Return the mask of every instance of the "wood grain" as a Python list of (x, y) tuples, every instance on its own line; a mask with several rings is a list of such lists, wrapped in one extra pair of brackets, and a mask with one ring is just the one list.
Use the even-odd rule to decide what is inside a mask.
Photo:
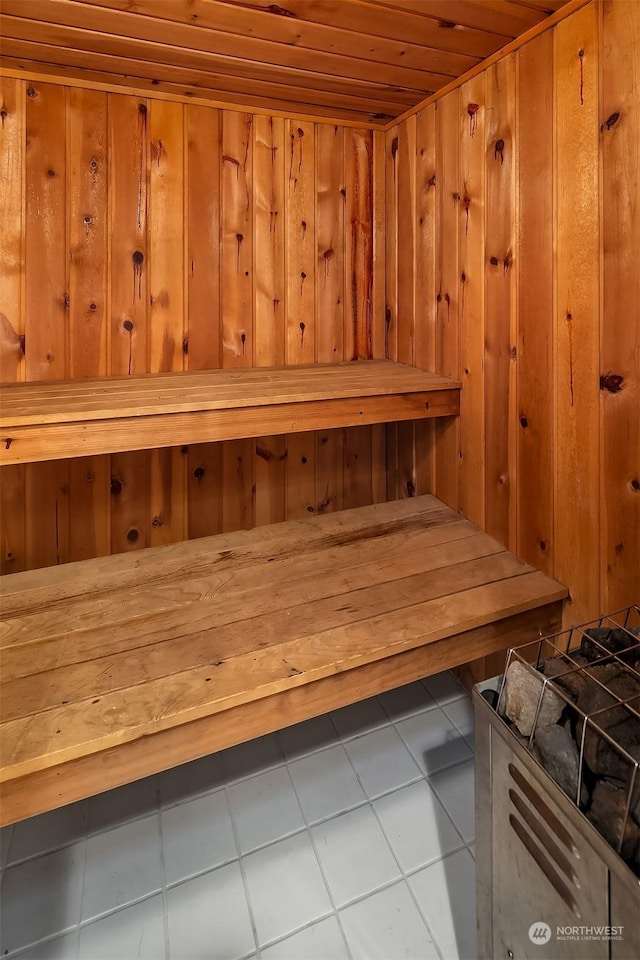
[[(26, 84), (26, 169), (25, 248), (25, 379), (53, 380), (65, 377), (67, 370), (68, 340), (68, 278), (66, 250), (66, 94), (64, 89), (48, 84)], [(49, 474), (37, 463), (25, 469), (25, 551), (27, 567), (40, 567), (68, 560), (68, 464), (61, 462)]]
[(312, 363), (315, 359), (316, 324), (315, 305), (316, 270), (315, 225), (316, 216), (315, 179), (316, 168), (315, 125), (291, 120), (288, 124), (284, 147), (286, 184), (285, 195), (285, 226), (286, 262), (285, 271), (286, 293), (286, 362), (293, 364)]
[[(25, 354), (23, 292), (25, 263), (24, 252), (24, 237), (25, 139), (24, 135), (26, 100), (24, 81), (1, 78), (0, 83), (0, 109), (3, 121), (0, 131), (0, 214), (3, 226), (0, 236), (0, 380), (7, 382), (23, 381), (25, 373)], [(25, 467), (10, 467), (3, 471), (0, 487), (0, 512), (3, 518), (0, 569), (3, 574), (23, 570), (26, 564), (25, 547)]]
[(512, 475), (510, 437), (512, 429), (511, 405), (515, 399), (514, 385), (516, 358), (512, 349), (515, 344), (515, 166), (514, 156), (515, 146), (515, 54), (488, 68), (485, 78), (486, 112), (485, 137), (486, 163), (485, 333), (486, 343), (485, 353), (486, 457), (485, 463), (486, 515), (486, 530), (505, 544), (510, 544), (515, 535), (512, 517), (515, 479)]
[(553, 76), (548, 67), (553, 60), (553, 34), (549, 31), (521, 49), (518, 55), (518, 89), (517, 112), (518, 146), (518, 180), (517, 343), (518, 358), (517, 447), (517, 553), (544, 572), (552, 573), (554, 561), (553, 517), (554, 430), (553, 355), (553, 324), (548, 321), (553, 314), (554, 234), (553, 205)]
[[(459, 225), (458, 208), (460, 201), (458, 117), (459, 111), (459, 93), (456, 89), (438, 102), (435, 115), (436, 131), (436, 229), (439, 240), (436, 256), (436, 288), (435, 371), (448, 375), (459, 376), (459, 304), (458, 233)], [(454, 509), (459, 507), (459, 422), (452, 419), (436, 426), (436, 468), (435, 487), (437, 496)]]
[[(67, 192), (67, 225), (69, 256), (69, 352), (68, 375), (76, 378), (106, 375), (109, 369), (108, 272), (108, 179), (107, 147), (108, 137), (108, 107), (106, 94), (93, 91), (69, 90), (67, 94), (67, 173), (69, 188)], [(69, 560), (79, 560), (110, 553), (110, 463), (107, 457), (79, 459), (69, 463)]]
[[(416, 207), (414, 213), (416, 224), (416, 269), (414, 290), (415, 308), (415, 361), (417, 366), (423, 369), (435, 369), (436, 305), (436, 163), (435, 140), (435, 106), (431, 105), (416, 115)], [(430, 423), (415, 423), (415, 465), (417, 494), (422, 494), (435, 492), (435, 426)]]
[[(149, 151), (148, 102), (142, 98), (111, 95), (109, 101), (110, 247), (111, 353), (110, 374), (129, 376), (148, 372), (149, 245), (147, 241), (149, 194)], [(111, 550), (115, 553), (148, 547), (150, 538), (149, 475), (149, 454), (145, 450), (116, 454), (111, 457), (110, 480)]]
[(461, 463), (459, 487), (461, 512), (474, 523), (484, 528), (486, 517), (486, 500), (485, 461), (486, 451), (485, 380), (485, 231), (489, 209), (485, 206), (486, 152), (486, 119), (485, 78), (481, 76), (469, 81), (460, 88), (458, 124), (460, 140), (460, 183), (461, 201), (458, 206), (459, 226), (459, 297), (460, 375), (465, 387), (461, 397), (460, 443)]
[[(344, 166), (345, 130), (337, 127), (316, 126), (316, 322), (315, 320), (317, 362), (341, 362), (345, 356), (344, 327), (344, 198)], [(343, 430), (327, 429), (317, 434), (316, 449), (316, 509), (319, 514), (342, 509), (344, 504), (345, 436)]]
[(344, 248), (345, 252), (345, 338), (344, 359), (373, 359), (373, 334), (373, 188), (372, 135), (370, 131), (347, 130), (345, 135), (344, 174), (345, 204), (344, 222), (345, 230)]
[(185, 213), (187, 298), (186, 325), (186, 367), (190, 370), (215, 369), (221, 366), (220, 296), (220, 213), (221, 117), (219, 111), (201, 107), (187, 107), (185, 113), (186, 159)]
[(598, 126), (598, 14), (596, 6), (587, 6), (555, 29), (556, 87), (555, 97), (557, 202), (556, 339), (556, 436), (555, 505), (555, 573), (570, 589), (571, 601), (566, 610), (567, 621), (581, 622), (598, 615), (600, 608), (600, 575), (599, 498), (600, 494), (599, 365), (599, 239)]
[[(48, 387), (40, 394), (40, 385), (5, 386), (6, 399), (0, 419), (3, 464), (172, 446), (178, 438), (184, 443), (247, 438), (315, 429), (458, 415), (460, 384), (455, 380), (386, 361), (367, 361), (354, 365), (348, 363), (324, 368), (320, 377), (315, 367), (255, 368), (242, 377), (224, 372), (90, 381), (63, 381), (58, 392)], [(79, 395), (72, 391), (77, 383), (84, 384)], [(97, 396), (104, 385), (107, 394), (98, 400)], [(165, 386), (158, 394), (157, 379)]]
[(24, 267), (24, 228), (23, 205), (25, 150), (25, 138), (24, 133), (26, 100), (25, 95), (26, 84), (22, 81), (0, 78), (0, 108), (2, 119), (0, 130), (0, 213), (4, 227), (0, 236), (0, 381), (21, 381), (24, 377), (24, 314), (22, 306)]
[[(196, 571), (202, 546), (183, 544), (177, 552), (148, 550), (133, 581), (127, 578), (114, 595), (102, 594), (108, 608), (97, 598), (95, 628), (83, 610), (74, 612), (73, 592), (83, 609), (89, 584), (103, 579), (107, 558), (67, 567), (66, 578), (57, 570), (11, 577), (8, 591), (16, 597), (2, 643), (12, 669), (3, 679), (3, 784), (207, 717), (342, 672), (352, 672), (408, 651), (463, 634), (561, 600), (565, 589), (528, 566), (432, 498), (422, 498), (399, 510), (395, 504), (347, 512), (342, 519), (346, 555), (342, 557), (331, 516), (284, 524), (261, 536), (259, 531), (212, 539), (206, 544), (209, 565), (221, 549), (231, 560), (232, 577), (221, 597), (219, 575), (208, 586)], [(153, 598), (152, 629), (146, 638), (145, 598), (134, 584), (146, 578)], [(181, 563), (180, 587), (163, 576), (162, 562)], [(431, 549), (406, 551), (407, 537), (431, 538)], [(307, 606), (309, 588), (319, 605), (310, 630)], [(257, 549), (263, 559), (237, 566), (243, 551)], [(291, 578), (291, 564), (308, 581), (303, 593)], [(54, 590), (59, 601), (38, 609), (40, 599)], [(430, 514), (436, 522), (425, 532), (419, 519)], [(367, 554), (353, 567), (348, 561), (362, 550)], [(173, 609), (161, 611), (163, 589)], [(459, 662), (459, 643), (452, 644), (452, 662)], [(123, 558), (113, 557), (111, 582)], [(247, 623), (238, 644), (238, 616)], [(279, 625), (283, 615), (291, 621), (284, 633)], [(110, 623), (104, 624), (100, 611), (109, 610)], [(264, 564), (268, 583), (256, 574)], [(26, 636), (20, 625), (24, 616), (29, 621)], [(111, 645), (103, 645), (107, 626)], [(218, 623), (213, 635), (210, 612)], [(47, 670), (43, 656), (54, 666)], [(301, 538), (303, 525), (310, 536)]]
[(615, 610), (636, 601), (640, 583), (640, 358), (638, 347), (640, 340), (640, 276), (637, 268), (637, 256), (640, 249), (640, 213), (637, 202), (640, 167), (638, 148), (640, 129), (637, 50), (640, 39), (640, 10), (637, 4), (617, 4), (603, 3), (603, 36), (601, 137), (603, 163), (601, 241), (603, 276), (600, 346), (601, 406), (601, 608)]
[[(149, 253), (150, 261), (149, 284), (149, 371), (153, 373), (183, 370), (185, 365), (184, 254), (184, 106), (152, 102), (149, 115), (150, 157), (149, 193)], [(149, 499), (150, 545), (161, 545), (183, 538), (186, 534), (186, 452), (178, 446), (159, 450), (152, 449), (150, 454)], [(179, 436), (174, 438), (174, 443), (182, 440)]]
[(225, 711), (223, 725), (217, 716), (207, 717), (184, 728), (175, 728), (152, 738), (146, 738), (4, 784), (2, 788), (2, 821), (9, 823), (29, 815), (34, 815), (91, 795), (98, 781), (106, 787), (120, 785), (281, 728), (283, 724), (298, 722), (438, 672), (462, 662), (474, 653), (491, 655), (512, 646), (523, 645), (531, 635), (549, 635), (558, 631), (561, 618), (560, 604), (555, 602), (470, 631), (458, 637), (454, 646), (448, 638), (393, 656), (358, 669), (356, 678), (352, 670), (336, 674), (313, 684), (308, 684)]

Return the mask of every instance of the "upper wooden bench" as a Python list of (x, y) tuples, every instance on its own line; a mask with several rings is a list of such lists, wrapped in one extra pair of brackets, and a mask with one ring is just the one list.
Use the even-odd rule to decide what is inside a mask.
[(459, 381), (388, 360), (323, 365), (241, 369), (63, 381), (51, 381), (2, 385), (0, 417), (0, 464), (20, 463), (205, 442), (299, 432), (316, 429), (407, 420), (459, 414)]
[(435, 498), (427, 496), (50, 568), (4, 577), (0, 639), (1, 679), (0, 694), (0, 821), (6, 824), (102, 791), (428, 675), (556, 631), (566, 589), (526, 564)]

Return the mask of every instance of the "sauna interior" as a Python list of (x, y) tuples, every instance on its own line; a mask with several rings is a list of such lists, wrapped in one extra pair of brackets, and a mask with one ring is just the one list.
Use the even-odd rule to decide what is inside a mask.
[(506, 647), (638, 602), (640, 591), (640, 416), (639, 3), (632, 0), (131, 0), (3, 0), (0, 18), (0, 329), (4, 736), (2, 822), (8, 825), (452, 667), (467, 684), (500, 672)]

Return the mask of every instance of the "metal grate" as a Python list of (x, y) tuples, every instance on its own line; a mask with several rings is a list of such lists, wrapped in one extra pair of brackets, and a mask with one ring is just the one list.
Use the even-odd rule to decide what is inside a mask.
[[(539, 688), (533, 688), (537, 699), (524, 735), (512, 724), (513, 732), (635, 873), (640, 873), (640, 659), (640, 606), (633, 605), (618, 612), (509, 651), (497, 701), (497, 712), (506, 719), (505, 712), (509, 707), (509, 684), (525, 671)], [(567, 741), (567, 755), (573, 760), (573, 742), (577, 767), (572, 778), (569, 762), (567, 775), (557, 775), (555, 760), (550, 763), (542, 748), (554, 724), (561, 729), (562, 736), (554, 738)]]

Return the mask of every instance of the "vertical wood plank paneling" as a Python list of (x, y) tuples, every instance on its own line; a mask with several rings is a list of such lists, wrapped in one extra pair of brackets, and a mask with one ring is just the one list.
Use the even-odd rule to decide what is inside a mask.
[[(150, 104), (149, 119), (150, 153), (149, 205), (149, 281), (150, 305), (148, 317), (149, 327), (149, 369), (151, 373), (183, 370), (185, 361), (184, 262), (184, 109), (183, 105), (153, 100)], [(186, 448), (176, 447), (150, 451), (150, 545), (159, 545), (183, 539), (186, 534)]]
[(514, 115), (515, 107), (515, 56), (511, 55), (490, 66), (485, 74), (486, 116), (485, 125), (486, 149), (486, 197), (485, 358), (486, 457), (485, 462), (486, 506), (486, 530), (503, 544), (511, 547), (515, 533), (512, 517), (516, 480), (510, 472), (510, 436), (513, 429), (510, 417), (511, 404), (514, 400), (513, 385), (515, 358), (512, 354), (512, 328), (515, 324), (515, 245), (514, 241), (515, 209)]
[(398, 132), (398, 144), (396, 160), (397, 178), (397, 239), (397, 358), (400, 362), (415, 365), (415, 320), (416, 228), (415, 217), (416, 195), (416, 117), (414, 116), (401, 125)]
[(640, 8), (639, 4), (606, 2), (603, 6), (603, 38), (601, 135), (603, 156), (602, 217), (603, 283), (600, 369), (602, 426), (601, 501), (601, 606), (603, 610), (615, 610), (638, 600), (640, 588), (640, 348), (640, 272), (638, 265), (640, 254), (640, 212), (638, 194), (640, 179), (640, 106), (639, 101), (640, 67), (638, 56), (640, 41)]
[(20, 572), (27, 567), (26, 544), (25, 473), (25, 467), (21, 465), (3, 467), (0, 488), (0, 512), (2, 519), (0, 574)]
[[(373, 252), (372, 293), (372, 342), (374, 359), (382, 359), (385, 355), (385, 311), (386, 205), (385, 187), (386, 175), (386, 159), (385, 134), (380, 131), (373, 131), (372, 151)], [(382, 424), (372, 426), (372, 502), (384, 502), (387, 497), (387, 471), (386, 426)]]
[[(385, 198), (387, 223), (386, 229), (385, 266), (386, 289), (385, 306), (384, 355), (386, 359), (397, 360), (398, 350), (398, 242), (400, 226), (399, 221), (399, 157), (399, 126), (394, 126), (386, 132), (385, 150), (386, 154), (386, 194)], [(391, 423), (386, 426), (387, 478), (387, 499), (394, 500), (399, 497), (398, 429), (397, 424)]]
[(111, 372), (115, 375), (130, 375), (148, 372), (147, 328), (148, 276), (147, 221), (148, 217), (148, 103), (139, 98), (113, 94), (109, 98), (109, 131), (111, 296)]
[(316, 214), (317, 232), (317, 244), (316, 349), (319, 362), (340, 362), (344, 357), (344, 255), (343, 248), (344, 226), (344, 198), (341, 191), (344, 187), (344, 132), (342, 128), (318, 124), (316, 128), (317, 210)]
[[(0, 380), (6, 383), (24, 380), (24, 342), (23, 282), (24, 276), (23, 211), (25, 176), (25, 116), (26, 82), (0, 77), (0, 218), (2, 225), (0, 232)], [(3, 518), (0, 569), (2, 573), (17, 572), (25, 568), (25, 470), (22, 465), (3, 469), (0, 487), (0, 510)]]
[(188, 527), (188, 539), (209, 536), (222, 532), (222, 485), (221, 481), (222, 461), (222, 443), (209, 443), (189, 445), (187, 463)]
[(367, 130), (345, 129), (345, 170), (344, 174), (346, 198), (344, 251), (345, 255), (345, 359), (371, 359), (373, 355), (373, 181), (372, 132)]
[(256, 366), (283, 365), (285, 357), (285, 337), (284, 222), (284, 174), (285, 168), (284, 123), (281, 119), (257, 115), (254, 120), (253, 192), (253, 213), (255, 306), (254, 311), (254, 358)]
[(51, 84), (29, 83), (27, 87), (26, 122), (26, 173), (27, 183), (25, 237), (25, 344), (26, 380), (61, 379), (66, 373), (68, 326), (68, 299), (66, 261), (66, 163), (65, 146), (66, 112), (65, 89)]
[(565, 610), (565, 618), (576, 623), (597, 615), (600, 609), (599, 556), (599, 299), (598, 52), (598, 9), (590, 4), (555, 28), (556, 88), (555, 106), (557, 207), (556, 408), (555, 533), (555, 576), (569, 587), (572, 601)]
[[(68, 335), (68, 312), (66, 216), (66, 101), (64, 88), (50, 84), (28, 83), (26, 113), (26, 176), (27, 180), (25, 234), (25, 375), (28, 380), (62, 379), (66, 374)], [(26, 566), (30, 569), (66, 561), (68, 557), (68, 461), (58, 461), (50, 464), (30, 464), (25, 468), (26, 550)]]
[(315, 358), (315, 284), (316, 262), (315, 231), (315, 126), (310, 122), (288, 121), (285, 143), (287, 154), (286, 160), (285, 217), (286, 268), (285, 272), (286, 292), (286, 364), (314, 363)]
[(485, 332), (484, 325), (485, 249), (485, 94), (484, 77), (479, 75), (460, 87), (459, 115), (458, 119), (460, 142), (459, 263), (459, 323), (460, 357), (459, 366), (463, 387), (461, 394), (460, 443), (461, 462), (459, 508), (466, 518), (484, 528), (485, 520), (485, 447), (484, 364)]
[[(344, 151), (345, 137), (343, 128), (319, 124), (316, 127), (316, 246), (316, 352), (318, 363), (341, 362), (344, 357), (344, 197)], [(344, 430), (324, 430), (317, 433), (316, 456), (316, 508), (319, 514), (341, 509), (344, 505)]]
[[(397, 179), (397, 324), (397, 358), (400, 362), (415, 365), (415, 330), (416, 236), (416, 116), (400, 126), (398, 132), (398, 146), (396, 159)], [(398, 496), (402, 498), (415, 496), (416, 488), (415, 455), (415, 427), (412, 421), (397, 424)]]
[(184, 227), (184, 106), (155, 100), (150, 102), (149, 121), (150, 145), (149, 220), (149, 251), (150, 261), (149, 282), (150, 304), (149, 319), (149, 372), (181, 371), (184, 367), (184, 251), (183, 247)]
[(288, 435), (287, 442), (285, 500), (285, 519), (299, 519), (316, 513), (315, 476), (316, 452), (316, 436), (314, 431)]
[[(436, 260), (436, 304), (435, 357), (436, 371), (453, 376), (459, 376), (459, 334), (458, 206), (460, 199), (458, 118), (459, 112), (459, 90), (454, 90), (436, 103), (436, 178), (437, 210), (436, 230), (438, 241)], [(455, 510), (459, 508), (459, 418), (443, 418), (436, 425), (436, 495)]]
[(186, 328), (187, 368), (191, 370), (218, 369), (221, 365), (220, 293), (220, 176), (221, 150), (220, 110), (190, 105), (185, 108), (186, 162), (186, 214), (185, 225), (187, 240), (186, 270), (187, 280), (187, 323)]
[[(286, 288), (286, 364), (314, 363), (316, 351), (316, 322), (315, 299), (316, 275), (316, 235), (315, 124), (292, 120), (287, 123), (285, 135), (286, 161), (285, 207), (286, 211), (285, 226), (286, 260), (285, 276)], [(316, 452), (315, 433), (290, 434), (286, 437), (285, 484), (285, 514), (287, 519), (296, 519), (316, 512), (315, 482)]]
[(552, 573), (554, 552), (553, 521), (554, 425), (553, 326), (550, 320), (553, 314), (553, 99), (553, 33), (549, 31), (519, 50), (517, 116), (518, 138), (518, 188), (519, 194), (517, 252), (518, 323), (517, 474), (517, 551), (520, 556), (546, 573)]
[(357, 426), (346, 429), (345, 448), (345, 495), (344, 504), (346, 508), (368, 505), (372, 503), (372, 435), (370, 426)]
[(71, 378), (104, 376), (108, 373), (106, 299), (107, 271), (107, 187), (108, 183), (107, 150), (108, 127), (107, 116), (107, 94), (70, 87), (67, 93), (67, 146), (69, 269), (69, 374)]
[[(568, 622), (627, 602), (638, 583), (638, 469), (637, 269), (637, 67), (632, 50), (638, 27), (634, 4), (593, 4), (388, 134), (253, 117), (230, 110), (145, 102), (134, 96), (108, 94), (108, 206), (101, 222), (84, 237), (77, 217), (95, 194), (84, 166), (99, 133), (101, 94), (64, 91), (50, 84), (24, 82), (26, 113), (21, 121), (7, 108), (2, 144), (23, 124), (19, 139), (24, 155), (26, 187), (10, 182), (9, 220), (19, 225), (24, 194), (27, 276), (22, 279), (10, 231), (3, 233), (9, 277), (3, 288), (3, 362), (15, 379), (86, 375), (96, 369), (123, 375), (148, 369), (249, 365), (276, 356), (289, 363), (387, 354), (464, 379), (462, 420), (388, 428), (348, 430), (279, 438), (275, 464), (257, 454), (255, 441), (170, 450), (164, 460), (143, 451), (111, 458), (111, 550), (251, 525), (257, 520), (300, 516), (428, 488), (479, 523), (486, 505), (486, 526), (530, 561), (568, 583), (574, 598)], [(5, 554), (23, 552), (22, 566), (36, 566), (98, 551), (93, 525), (105, 497), (80, 461), (3, 473), (3, 513), (9, 498), (13, 528), (3, 518), (3, 568), (13, 563)], [(79, 310), (92, 275), (110, 299), (110, 330), (89, 347), (94, 328)], [(254, 175), (254, 143), (277, 157), (279, 201), (268, 166)], [(282, 310), (277, 324), (264, 310), (269, 294)], [(264, 229), (276, 210), (280, 236)], [(150, 182), (152, 246), (146, 246)], [(102, 261), (97, 253), (104, 224), (108, 241)], [(597, 18), (603, 9), (605, 37), (598, 35)], [(172, 117), (185, 114), (174, 139)], [(598, 139), (604, 176), (598, 184)], [(601, 244), (603, 288), (597, 283)], [(186, 478), (191, 510), (185, 516)], [(599, 111), (598, 70), (603, 84)]]
[[(189, 370), (215, 369), (221, 366), (222, 337), (220, 323), (220, 176), (221, 154), (221, 116), (218, 110), (197, 106), (188, 106), (185, 111), (186, 159), (185, 199), (187, 243), (186, 261), (187, 297), (186, 363)], [(189, 447), (187, 461), (188, 538), (212, 535), (221, 530), (221, 488), (222, 444), (194, 444)]]
[[(285, 120), (258, 115), (254, 121), (253, 212), (255, 306), (254, 310), (255, 362), (257, 366), (283, 365), (285, 358), (285, 323), (286, 303), (284, 270), (285, 264), (285, 216), (284, 199), (285, 177)], [(284, 484), (286, 460), (284, 436), (269, 436), (256, 439), (254, 522), (258, 525), (282, 521), (285, 515), (285, 499)]]
[[(421, 369), (435, 370), (436, 278), (435, 274), (436, 252), (436, 169), (435, 104), (431, 104), (416, 114), (416, 199), (415, 222), (415, 264), (416, 268), (414, 288), (415, 334), (415, 365)], [(415, 459), (416, 493), (420, 495), (435, 492), (435, 424), (429, 421), (415, 423)]]
[(252, 223), (252, 126), (253, 118), (234, 111), (222, 111), (221, 209), (221, 299), (224, 367), (251, 366), (253, 361), (253, 287), (252, 276), (253, 266)]
[(382, 360), (385, 356), (385, 275), (387, 219), (386, 200), (386, 134), (380, 131), (373, 131), (372, 160), (373, 168), (372, 177), (373, 227), (372, 320), (373, 357)]
[(22, 291), (24, 270), (23, 217), (25, 146), (25, 110), (26, 82), (2, 77), (0, 83), (0, 215), (2, 226), (0, 233), (0, 382), (15, 382), (24, 379), (24, 315), (22, 305)]
[[(111, 359), (110, 372), (114, 375), (130, 375), (148, 372), (148, 258), (147, 231), (148, 209), (148, 105), (144, 99), (113, 94), (109, 96), (110, 254), (111, 333), (110, 342)], [(134, 451), (111, 456), (111, 553), (148, 547), (150, 534), (149, 477), (150, 455), (148, 451)]]
[[(107, 301), (108, 141), (107, 94), (70, 88), (67, 93), (67, 205), (69, 256), (69, 377), (106, 376), (109, 369)], [(69, 560), (80, 560), (108, 554), (110, 549), (110, 460), (108, 456), (69, 460)]]
[[(221, 269), (222, 363), (224, 367), (252, 366), (254, 349), (253, 316), (253, 220), (252, 181), (253, 159), (253, 117), (233, 111), (222, 111), (221, 213)], [(253, 497), (255, 441), (225, 442), (222, 447), (222, 530), (248, 528), (253, 525)]]
[[(373, 287), (373, 226), (372, 141), (371, 130), (346, 129), (345, 136), (344, 172), (345, 208), (344, 224), (345, 286), (344, 300), (345, 306), (344, 357), (349, 360), (370, 359), (373, 355), (372, 303)], [(372, 427), (348, 428), (345, 432), (345, 507), (366, 505), (372, 503)]]

